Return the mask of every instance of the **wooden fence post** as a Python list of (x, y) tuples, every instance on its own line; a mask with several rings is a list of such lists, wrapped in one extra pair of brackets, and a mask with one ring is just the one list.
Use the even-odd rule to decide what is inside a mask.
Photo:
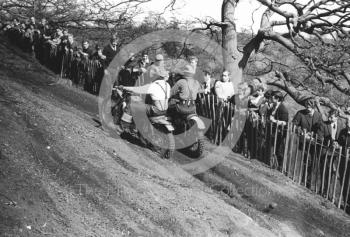
[[(296, 174), (297, 166), (298, 162), (303, 162), (303, 158), (305, 147), (306, 135), (304, 131), (303, 136), (303, 142), (302, 155), (300, 159), (302, 161), (299, 161), (299, 148), (300, 136), (301, 135), (297, 136), (298, 143), (297, 144), (296, 157), (294, 167), (293, 180), (294, 182), (298, 181), (294, 178), (296, 178)], [(301, 167), (299, 167), (299, 172), (301, 172)]]
[(312, 190), (313, 188), (313, 184), (315, 179), (315, 175), (317, 167), (317, 148), (318, 140), (318, 136), (317, 133), (314, 141), (314, 151), (312, 156), (311, 157), (311, 174), (310, 185), (310, 189), (313, 191), (315, 190)]
[(333, 193), (332, 202), (334, 205), (335, 201), (336, 191), (338, 176), (339, 176), (339, 169), (341, 161), (342, 153), (342, 147), (340, 147), (339, 152), (338, 160), (336, 161), (338, 161), (337, 166), (335, 172), (334, 184)]
[(277, 124), (271, 123), (271, 126), (275, 125), (274, 141), (273, 148), (273, 153), (271, 157), (270, 158), (270, 168), (273, 168), (276, 164), (278, 167), (278, 160), (276, 154), (277, 137), (278, 133), (278, 129), (279, 125), (276, 123)]
[(321, 195), (323, 196), (325, 189), (324, 191), (325, 185), (325, 178), (327, 163), (328, 159), (328, 155), (330, 142), (329, 139), (327, 143), (327, 148), (324, 161), (323, 168), (322, 180)]
[(323, 137), (322, 140), (319, 153), (316, 163), (317, 168), (316, 169), (316, 182), (315, 184), (316, 188), (316, 192), (317, 194), (319, 190), (318, 189), (318, 181), (319, 181), (318, 179), (320, 175), (321, 172), (320, 168), (321, 170), (320, 162), (322, 158), (323, 149), (324, 139)]
[[(346, 149), (345, 160), (345, 167), (343, 175), (342, 183), (341, 188), (339, 200), (338, 207), (339, 209), (341, 206), (341, 204), (343, 196), (343, 192), (346, 178), (348, 162), (349, 158), (349, 148)], [(348, 200), (344, 200), (344, 204), (345, 206), (345, 202)], [(348, 185), (349, 187), (349, 182)]]
[(288, 123), (285, 125), (287, 126), (283, 126), (282, 131), (282, 136), (284, 133), (284, 129), (286, 129), (286, 134), (284, 150), (283, 156), (282, 173), (285, 174), (286, 174), (287, 160), (288, 153), (289, 147), (290, 131), (290, 124)]
[[(301, 166), (301, 171), (299, 183), (300, 184), (302, 179), (302, 175), (303, 171), (305, 174), (304, 181), (304, 185), (306, 188), (307, 184), (308, 172), (309, 160), (310, 150), (312, 142), (313, 137), (313, 133), (312, 131), (310, 139), (308, 143), (308, 147), (306, 156), (305, 173), (302, 167), (303, 167), (303, 164), (304, 165), (302, 161)], [(303, 154), (303, 159), (302, 159), (304, 162), (304, 155), (306, 154)], [(316, 140), (317, 138), (317, 133), (316, 135)]]
[[(295, 131), (296, 127), (293, 123), (292, 125), (291, 136), (291, 143), (290, 150), (288, 155), (289, 159), (288, 171), (287, 174), (288, 172), (288, 177), (292, 179), (293, 177), (292, 161), (293, 159), (293, 151), (295, 139)], [(295, 158), (294, 156), (294, 160), (295, 162)]]
[(328, 178), (327, 189), (326, 198), (329, 199), (330, 184), (331, 182), (331, 173), (332, 173), (331, 171), (333, 162), (333, 158), (335, 150), (335, 148), (333, 145), (333, 149), (332, 154), (330, 160), (328, 172)]

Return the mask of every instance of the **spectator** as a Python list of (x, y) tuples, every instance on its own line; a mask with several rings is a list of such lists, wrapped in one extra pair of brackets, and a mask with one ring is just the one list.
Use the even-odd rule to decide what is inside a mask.
[(150, 63), (148, 55), (144, 53), (142, 56), (142, 58), (139, 62), (139, 67), (143, 69), (145, 69), (141, 71), (146, 72), (146, 68), (151, 65), (150, 64)]
[(338, 144), (344, 148), (342, 149), (349, 148), (350, 148), (350, 115), (348, 118), (347, 116), (346, 125), (344, 129), (343, 127), (339, 133), (338, 138)]
[(271, 112), (272, 106), (272, 100), (271, 96), (273, 91), (272, 90), (268, 90), (264, 93), (264, 97), (262, 103), (260, 104), (258, 112), (264, 123), (269, 117)]
[(20, 22), (16, 17), (13, 21), (13, 26), (14, 28), (18, 28), (20, 24)]
[[(288, 111), (286, 107), (283, 102), (284, 97), (282, 93), (279, 91), (273, 91), (272, 96), (271, 95), (273, 108), (270, 117), (270, 121), (275, 124), (273, 124), (272, 131), (276, 131), (277, 128), (278, 130), (278, 125), (287, 125), (289, 116)], [(285, 129), (279, 129), (277, 133), (276, 145), (275, 149), (274, 147), (277, 160), (278, 164), (273, 163), (273, 165), (276, 165), (276, 168), (281, 169), (283, 160), (284, 152), (285, 145), (286, 131)], [(276, 133), (272, 133), (272, 140), (275, 140), (275, 135)]]
[(68, 53), (72, 54), (78, 51), (78, 45), (74, 40), (74, 39), (73, 35), (68, 35), (66, 39), (64, 36), (62, 37), (61, 48), (67, 53)]
[(30, 17), (29, 22), (28, 20), (27, 27), (33, 26), (32, 27), (35, 29), (37, 29), (36, 19), (34, 17)]
[(33, 44), (34, 40), (33, 39), (33, 35), (34, 33), (30, 27), (27, 27), (25, 30), (23, 41), (24, 45), (23, 44), (24, 48), (23, 46), (24, 51), (28, 53), (32, 53), (33, 51)]
[(157, 54), (155, 58), (155, 62), (149, 66), (147, 70), (144, 75), (145, 82), (143, 83), (148, 84), (154, 80), (154, 76), (156, 71), (157, 71), (159, 67), (164, 69), (164, 58), (162, 54)]
[(301, 129), (306, 131), (307, 132), (307, 136), (310, 136), (311, 131), (315, 134), (322, 135), (321, 132), (321, 128), (323, 123), (321, 114), (315, 110), (316, 103), (314, 99), (310, 98), (305, 101), (305, 109), (297, 112), (292, 121), (295, 125), (300, 127)]
[(144, 75), (147, 71), (147, 69), (150, 65), (149, 59), (147, 54), (143, 53), (141, 61), (140, 59), (138, 63), (139, 76), (138, 80), (140, 85), (144, 85), (145, 83), (145, 77)]
[[(305, 169), (308, 169), (310, 171), (311, 167), (310, 164), (313, 162), (309, 162), (309, 166), (304, 168), (304, 164), (301, 163), (303, 159), (305, 163), (309, 153), (309, 152), (303, 148), (310, 146), (309, 144), (313, 138), (311, 135), (316, 133), (320, 138), (322, 135), (321, 129), (323, 122), (321, 114), (315, 110), (316, 103), (313, 98), (310, 98), (305, 101), (305, 107), (306, 109), (298, 111), (294, 118), (292, 122), (298, 127), (298, 132), (301, 136), (298, 143), (295, 145), (298, 156), (291, 156), (296, 158), (291, 160), (291, 167), (289, 167), (289, 173), (292, 174), (293, 167), (295, 164), (295, 170), (294, 174), (296, 174), (294, 178), (298, 183), (300, 179), (303, 180), (303, 175), (305, 175)], [(317, 152), (315, 154), (314, 151), (316, 149), (310, 149), (310, 160), (313, 160)], [(307, 177), (307, 182), (310, 183), (310, 177)], [(303, 143), (305, 139), (306, 143)]]
[(201, 82), (204, 77), (203, 71), (198, 67), (198, 61), (199, 61), (197, 57), (192, 55), (193, 56), (189, 56), (188, 60), (190, 65), (194, 68), (195, 73), (193, 77), (196, 80), (200, 82)]
[[(340, 161), (338, 160), (339, 156), (336, 156), (332, 165), (332, 169), (331, 173), (332, 177), (331, 180), (332, 180), (330, 188), (330, 196), (333, 196), (334, 185), (337, 184), (336, 191), (336, 203), (339, 201), (337, 200), (340, 195), (341, 190), (340, 190), (342, 183), (343, 178), (345, 178), (344, 188), (343, 192), (342, 201), (343, 201), (342, 205), (343, 207), (346, 202), (348, 207), (349, 205), (350, 200), (347, 196), (347, 187), (349, 186), (350, 164), (349, 162), (345, 171), (346, 161), (346, 157), (347, 151), (350, 147), (350, 117), (347, 117), (345, 127), (342, 128), (339, 133), (338, 138), (338, 143), (342, 148), (342, 157)], [(339, 172), (337, 176), (336, 172), (336, 169), (338, 162), (340, 162), (339, 167)], [(330, 115), (334, 116), (332, 110), (330, 114)], [(324, 159), (321, 160), (324, 161)], [(345, 199), (348, 198), (348, 200)], [(327, 175), (326, 178), (327, 180)]]
[(46, 40), (50, 39), (50, 28), (45, 18), (42, 18), (40, 23), (37, 28), (38, 28), (43, 39)]
[(339, 114), (338, 110), (333, 109), (329, 111), (328, 116), (328, 121), (324, 122), (321, 128), (321, 134), (323, 135), (324, 139), (324, 144), (326, 144), (329, 142), (334, 145), (337, 146), (338, 146), (337, 140), (338, 140), (339, 135), (340, 131), (344, 128), (344, 124), (342, 122), (339, 118)]
[(117, 39), (116, 35), (112, 35), (114, 36), (110, 39), (110, 44), (109, 44), (106, 46), (104, 48), (102, 52), (106, 57), (105, 61), (107, 68), (115, 56), (117, 52), (118, 41), (118, 37)]
[(266, 164), (270, 164), (270, 160), (269, 159), (271, 156), (271, 146), (268, 146), (269, 142), (271, 142), (271, 133), (270, 135), (271, 127), (271, 123), (266, 123), (268, 120), (271, 114), (273, 106), (272, 99), (272, 95), (273, 91), (272, 90), (268, 90), (264, 93), (264, 97), (261, 104), (260, 105), (258, 111), (258, 113), (261, 119), (261, 124), (262, 126), (258, 128), (258, 133), (257, 131), (258, 137), (258, 145), (260, 144), (259, 148), (258, 146), (258, 151), (262, 153), (264, 158), (266, 158), (262, 161), (266, 163)]
[(135, 86), (136, 82), (138, 79), (139, 75), (139, 71), (137, 68), (137, 62), (135, 57), (134, 54), (130, 54), (130, 58), (124, 65), (119, 74), (118, 83), (118, 85), (129, 86)]
[(235, 92), (234, 90), (234, 86), (230, 79), (229, 74), (230, 73), (226, 70), (224, 70), (222, 74), (222, 80), (215, 83), (215, 93), (217, 97), (221, 100), (225, 101), (229, 99), (233, 96)]
[(69, 38), (67, 37), (70, 35), (68, 31), (69, 30), (65, 28), (65, 29), (62, 30), (63, 37)]
[(214, 85), (215, 83), (213, 79), (212, 81), (211, 74), (209, 71), (204, 71), (204, 80), (202, 84), (202, 88), (204, 89), (204, 93), (207, 94), (213, 93), (214, 89)]
[(258, 112), (260, 105), (260, 104), (264, 102), (264, 88), (261, 86), (257, 87), (257, 89), (254, 89), (253, 86), (249, 87), (253, 89), (251, 89), (253, 95), (251, 96), (250, 97), (248, 103), (248, 107), (250, 111)]
[(91, 48), (89, 43), (88, 40), (84, 40), (82, 43), (82, 50), (80, 51), (80, 55), (81, 54), (83, 58), (87, 59), (91, 59), (93, 55), (94, 52), (93, 51)]
[(274, 123), (278, 124), (279, 125), (287, 125), (289, 116), (288, 110), (284, 104), (283, 101), (284, 97), (282, 93), (279, 91), (274, 91), (272, 94), (272, 100), (273, 108), (272, 112), (270, 116), (270, 120)]
[(192, 67), (193, 67), (194, 71), (196, 71), (197, 70), (198, 58), (194, 56), (190, 56), (189, 58), (189, 62)]
[(106, 56), (103, 53), (103, 49), (98, 45), (95, 46), (95, 51), (92, 56), (93, 61), (94, 60), (96, 60), (100, 61), (100, 62), (104, 67), (105, 65)]
[(60, 44), (62, 40), (63, 33), (61, 28), (57, 28), (55, 33), (51, 36), (51, 40), (48, 41), (51, 45), (56, 46)]

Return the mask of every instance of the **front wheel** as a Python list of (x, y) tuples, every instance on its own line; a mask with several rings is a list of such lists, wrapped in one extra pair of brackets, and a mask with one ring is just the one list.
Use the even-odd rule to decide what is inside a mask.
[(152, 143), (152, 150), (160, 154), (161, 158), (168, 159), (172, 158), (173, 154), (175, 150), (175, 141), (174, 137), (172, 133), (167, 133), (160, 136), (153, 136), (151, 137)]
[(172, 158), (175, 150), (175, 141), (174, 137), (172, 133), (168, 133), (167, 136), (167, 142), (166, 144), (168, 145), (167, 149), (160, 149), (162, 150), (161, 153), (161, 157), (165, 159), (169, 159)]

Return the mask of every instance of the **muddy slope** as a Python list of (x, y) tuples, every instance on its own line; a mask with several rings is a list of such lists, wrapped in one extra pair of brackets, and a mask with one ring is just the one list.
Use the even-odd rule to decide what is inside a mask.
[[(286, 178), (254, 162), (247, 161), (232, 154), (223, 163), (204, 173), (193, 177), (178, 167), (185, 160), (164, 161), (148, 150), (119, 139), (112, 138), (99, 127), (96, 98), (81, 91), (52, 83), (57, 81), (57, 77), (36, 63), (33, 59), (2, 41), (0, 45), (0, 52), (10, 56), (1, 59), (0, 72), (0, 145), (1, 150), (0, 169), (0, 236), (41, 236), (45, 235), (60, 236), (242, 236), (345, 236), (350, 232), (349, 218), (320, 199), (293, 184)], [(268, 208), (272, 202), (278, 205), (272, 209)]]

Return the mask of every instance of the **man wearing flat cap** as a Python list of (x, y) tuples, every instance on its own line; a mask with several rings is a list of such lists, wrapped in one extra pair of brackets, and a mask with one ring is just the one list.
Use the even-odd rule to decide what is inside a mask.
[[(278, 125), (287, 125), (289, 116), (288, 110), (287, 109), (283, 102), (284, 96), (282, 92), (278, 91), (273, 91), (271, 95), (272, 99), (273, 108), (270, 116), (270, 120), (273, 124), (272, 125), (273, 131), (277, 131), (274, 129), (278, 129)], [(277, 158), (278, 166), (275, 167), (281, 170), (282, 166), (284, 153), (285, 144), (286, 130), (281, 128), (277, 134), (277, 138), (275, 138), (275, 134), (271, 135), (273, 139), (277, 139), (276, 142), (275, 153)], [(277, 165), (276, 163), (273, 165)]]
[(323, 123), (322, 117), (320, 113), (316, 110), (316, 103), (315, 99), (311, 98), (309, 98), (305, 100), (305, 109), (298, 111), (296, 115), (294, 117), (292, 121), (295, 125), (299, 126), (302, 130), (306, 130), (307, 134), (313, 132), (314, 134), (323, 135), (319, 132), (321, 132), (321, 127)]
[[(313, 137), (317, 134), (318, 138), (323, 136), (321, 129), (323, 122), (321, 114), (316, 110), (316, 102), (314, 98), (309, 98), (305, 100), (305, 109), (298, 111), (294, 117), (292, 121), (298, 128), (298, 133), (300, 137), (299, 141), (299, 142), (293, 141), (296, 142), (295, 147), (296, 147), (295, 151), (298, 155), (294, 155), (290, 156), (296, 159), (292, 159), (290, 163), (292, 165), (288, 168), (290, 176), (294, 176), (296, 174), (294, 178), (297, 182), (304, 180), (305, 169), (301, 167), (303, 167), (302, 160), (305, 162), (309, 155), (310, 162), (309, 165), (316, 154), (313, 152), (316, 148), (310, 149), (304, 149), (304, 146), (308, 147)], [(310, 184), (310, 180), (307, 176), (307, 183)], [(303, 140), (306, 140), (306, 143), (304, 144)], [(305, 168), (310, 169), (310, 166)], [(309, 154), (308, 150), (311, 152)], [(295, 166), (295, 171), (293, 171)], [(310, 174), (310, 172), (307, 173)]]

